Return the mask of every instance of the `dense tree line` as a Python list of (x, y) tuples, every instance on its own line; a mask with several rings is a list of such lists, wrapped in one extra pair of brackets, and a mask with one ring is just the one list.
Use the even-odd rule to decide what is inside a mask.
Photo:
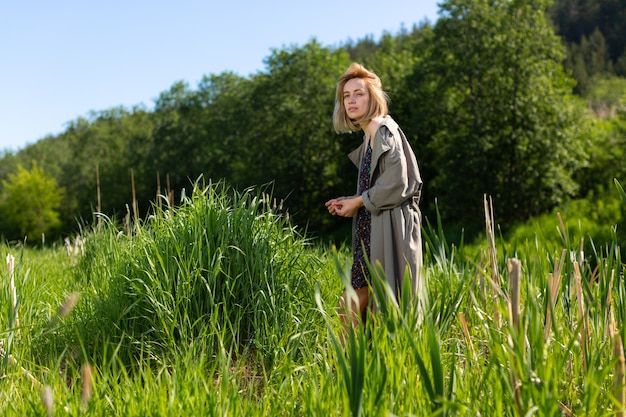
[(626, 77), (626, 33), (624, 29), (626, 20), (626, 3), (622, 0), (555, 0), (553, 5), (550, 9), (550, 18), (558, 35), (562, 38), (563, 42), (567, 49), (567, 58), (564, 65), (572, 72), (577, 82), (575, 91), (583, 95), (589, 92), (591, 86), (600, 77), (611, 75)]
[[(397, 32), (331, 47), (314, 42), (273, 51), (265, 60), (265, 70), (245, 78), (230, 72), (208, 75), (194, 88), (179, 81), (160, 94), (153, 108), (116, 108), (97, 112), (74, 121), (59, 135), (46, 137), (16, 153), (6, 152), (0, 157), (0, 235), (13, 241), (28, 235), (31, 242), (47, 232), (49, 240), (72, 233), (80, 223), (92, 223), (97, 210), (120, 221), (126, 216), (147, 216), (153, 204), (176, 203), (200, 176), (203, 181), (224, 181), (239, 189), (270, 183), (275, 197), (283, 201), (294, 222), (315, 233), (330, 234), (347, 225), (346, 220), (327, 216), (324, 200), (354, 191), (356, 173), (345, 155), (362, 141), (359, 135), (336, 135), (331, 120), (336, 80), (352, 61), (359, 61), (379, 74), (392, 100), (390, 109), (415, 148), (426, 185), (422, 205), (426, 218), (433, 219), (438, 209), (447, 225), (463, 227), (471, 235), (483, 227), (482, 200), (485, 194), (493, 197), (499, 222), (505, 227), (546, 211), (571, 197), (584, 197), (596, 187), (604, 187), (625, 171), (605, 146), (622, 154), (625, 148), (624, 83), (616, 77), (621, 55), (611, 55), (621, 38), (613, 31), (604, 35), (611, 75), (595, 71), (596, 82), (586, 87), (587, 102), (574, 93), (576, 71), (568, 71), (569, 38), (557, 36), (575, 26), (574, 15), (563, 12), (586, 2), (530, 0), (447, 0), (441, 3), (440, 19), (433, 25), (427, 22)], [(14, 195), (25, 178), (45, 186), (46, 192), (34, 187), (30, 191), (47, 200), (47, 228), (25, 227), (22, 218), (28, 202)], [(592, 96), (596, 104), (608, 103), (614, 111), (611, 118), (600, 119), (587, 108)]]

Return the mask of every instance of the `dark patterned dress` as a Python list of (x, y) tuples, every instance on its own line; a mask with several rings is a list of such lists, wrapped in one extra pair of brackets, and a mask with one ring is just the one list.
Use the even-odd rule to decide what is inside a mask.
[[(359, 289), (367, 286), (370, 279), (370, 273), (365, 259), (369, 259), (370, 253), (371, 219), (371, 213), (364, 207), (360, 207), (357, 213), (355, 235), (356, 233), (355, 246), (353, 249), (353, 262), (351, 270), (351, 283), (354, 289)], [(372, 157), (372, 149), (369, 143), (360, 165), (358, 185), (358, 195), (360, 195), (370, 188), (371, 161)]]

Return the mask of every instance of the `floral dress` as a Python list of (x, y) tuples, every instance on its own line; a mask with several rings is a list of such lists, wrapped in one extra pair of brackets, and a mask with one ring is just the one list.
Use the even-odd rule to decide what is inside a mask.
[[(353, 249), (353, 262), (351, 270), (351, 283), (354, 289), (359, 289), (367, 286), (370, 279), (370, 273), (366, 261), (370, 256), (371, 215), (371, 213), (364, 207), (360, 207), (356, 215), (357, 217), (355, 235), (356, 233), (355, 246)], [(358, 195), (360, 195), (370, 188), (370, 177), (371, 171), (372, 149), (369, 143), (360, 165), (358, 185)]]

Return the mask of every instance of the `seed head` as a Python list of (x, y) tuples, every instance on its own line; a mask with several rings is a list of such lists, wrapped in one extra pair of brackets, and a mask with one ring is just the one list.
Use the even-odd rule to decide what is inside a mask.
[(42, 401), (46, 410), (46, 416), (50, 417), (54, 415), (54, 401), (52, 389), (50, 386), (47, 385), (43, 387), (42, 392)]
[(65, 302), (61, 305), (59, 309), (58, 314), (60, 317), (64, 317), (68, 316), (75, 306), (78, 301), (79, 297), (79, 293), (75, 292), (73, 292), (66, 298)]

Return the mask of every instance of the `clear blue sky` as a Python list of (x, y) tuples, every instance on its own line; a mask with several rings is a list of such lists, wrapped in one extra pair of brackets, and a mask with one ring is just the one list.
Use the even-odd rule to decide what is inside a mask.
[(370, 35), (377, 41), (384, 32), (395, 34), (404, 26), (408, 29), (425, 20), (436, 21), (439, 0), (323, 0), (309, 1), (287, 0), (252, 1), (246, 0), (114, 0), (104, 1), (74, 0), (8, 0), (0, 2), (0, 150), (16, 151), (50, 134), (58, 134), (66, 129), (67, 123), (89, 113), (121, 106), (129, 108), (142, 104), (151, 109), (157, 96), (181, 79), (195, 89), (202, 76), (230, 71), (245, 77), (265, 69), (263, 60), (270, 55), (272, 49), (305, 44), (314, 38), (324, 46), (336, 46), (349, 40), (358, 40)]

